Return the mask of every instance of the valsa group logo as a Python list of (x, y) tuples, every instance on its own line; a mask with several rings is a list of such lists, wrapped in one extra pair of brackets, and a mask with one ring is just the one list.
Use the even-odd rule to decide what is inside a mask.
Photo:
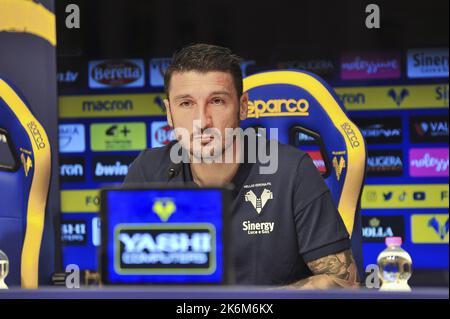
[(136, 87), (143, 87), (145, 83), (144, 62), (140, 59), (130, 59), (128, 60), (98, 60), (89, 62), (89, 88), (95, 89), (99, 88)]
[(416, 143), (443, 143), (448, 142), (449, 135), (448, 118), (448, 114), (446, 119), (444, 116), (417, 116), (411, 117), (409, 121), (410, 125), (410, 138), (411, 142)]

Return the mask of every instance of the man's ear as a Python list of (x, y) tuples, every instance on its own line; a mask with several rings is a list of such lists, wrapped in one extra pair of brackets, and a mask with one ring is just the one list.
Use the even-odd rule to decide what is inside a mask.
[(165, 105), (167, 121), (170, 127), (171, 126), (173, 129), (173, 124), (170, 107), (170, 103), (168, 99), (163, 99), (164, 105)]
[(241, 97), (240, 100), (240, 112), (239, 116), (240, 120), (244, 120), (247, 118), (248, 108), (248, 93), (246, 92), (244, 92)]

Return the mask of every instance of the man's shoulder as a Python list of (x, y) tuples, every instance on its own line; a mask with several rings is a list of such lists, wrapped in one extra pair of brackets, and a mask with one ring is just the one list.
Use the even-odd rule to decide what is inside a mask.
[(281, 165), (288, 166), (293, 165), (298, 166), (301, 161), (306, 157), (309, 157), (308, 153), (293, 146), (289, 144), (284, 144), (278, 141), (276, 141), (278, 149), (278, 154), (279, 160)]
[(168, 167), (171, 165), (170, 154), (171, 147), (176, 143), (172, 142), (162, 147), (151, 148), (143, 150), (136, 158), (130, 166), (125, 182), (128, 183), (137, 183), (153, 181), (162, 181), (166, 176)]
[(152, 166), (159, 164), (166, 164), (171, 161), (170, 160), (170, 151), (171, 147), (176, 143), (173, 141), (168, 144), (164, 146), (160, 147), (150, 148), (143, 150), (138, 156), (135, 161), (138, 161), (142, 163), (146, 163), (150, 164), (150, 162)]

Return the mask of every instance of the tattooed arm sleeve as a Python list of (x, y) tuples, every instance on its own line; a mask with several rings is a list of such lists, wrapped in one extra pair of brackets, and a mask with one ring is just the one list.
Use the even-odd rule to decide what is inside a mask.
[(314, 276), (298, 281), (286, 287), (288, 288), (305, 289), (325, 289), (348, 288), (359, 288), (359, 281), (356, 264), (352, 255), (351, 250), (346, 250), (339, 253), (326, 256), (312, 261), (307, 264)]

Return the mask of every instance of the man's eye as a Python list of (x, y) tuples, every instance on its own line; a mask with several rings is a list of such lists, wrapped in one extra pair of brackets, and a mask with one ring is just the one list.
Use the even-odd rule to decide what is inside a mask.
[(184, 101), (179, 104), (181, 107), (189, 107), (193, 104), (189, 101)]
[(216, 105), (220, 105), (224, 104), (224, 100), (219, 98), (216, 98), (212, 100), (212, 104)]

